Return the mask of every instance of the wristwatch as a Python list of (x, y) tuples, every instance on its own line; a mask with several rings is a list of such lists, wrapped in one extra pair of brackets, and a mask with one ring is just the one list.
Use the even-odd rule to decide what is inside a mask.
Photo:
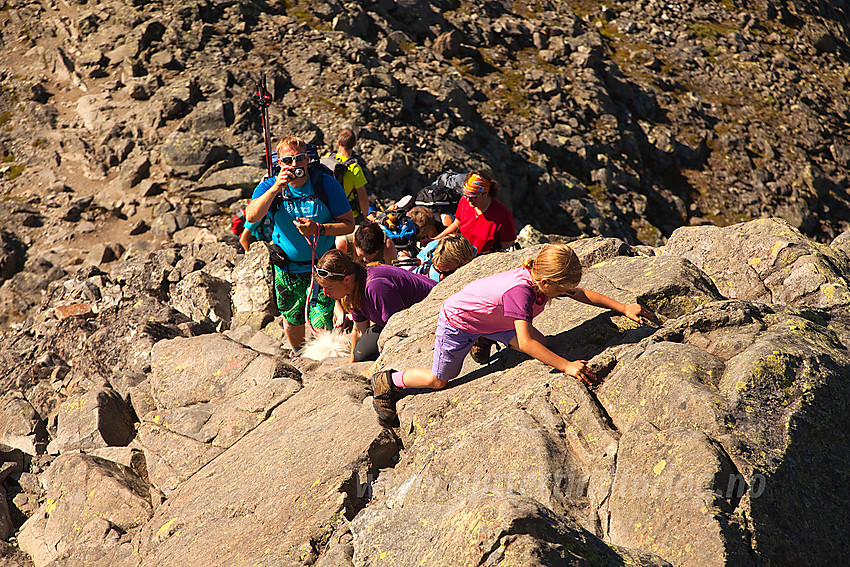
[(325, 225), (321, 223), (317, 223), (318, 227), (318, 236), (322, 236), (326, 234), (326, 229)]

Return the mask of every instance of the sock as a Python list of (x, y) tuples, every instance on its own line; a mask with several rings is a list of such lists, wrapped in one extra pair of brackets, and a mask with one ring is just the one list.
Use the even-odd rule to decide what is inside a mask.
[(404, 371), (397, 371), (392, 373), (391, 378), (394, 385), (398, 388), (402, 389), (406, 387), (403, 381), (403, 377)]

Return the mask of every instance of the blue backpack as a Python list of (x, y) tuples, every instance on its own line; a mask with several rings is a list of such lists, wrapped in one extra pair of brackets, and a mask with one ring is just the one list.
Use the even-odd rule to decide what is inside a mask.
[(384, 232), (393, 242), (398, 250), (409, 250), (415, 247), (416, 237), (419, 230), (418, 226), (402, 211), (395, 211), (381, 214), (379, 220), (379, 225)]

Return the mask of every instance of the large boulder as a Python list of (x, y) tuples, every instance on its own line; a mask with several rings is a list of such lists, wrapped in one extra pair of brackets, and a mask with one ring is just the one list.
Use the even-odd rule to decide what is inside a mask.
[(27, 454), (35, 455), (43, 451), (47, 438), (47, 433), (43, 419), (24, 396), (20, 392), (12, 390), (5, 393), (0, 400), (0, 444), (19, 449)]
[(212, 565), (282, 564), (311, 564), (326, 547), (336, 531), (345, 529), (347, 522), (365, 505), (370, 486), (381, 469), (392, 464), (398, 450), (396, 437), (377, 423), (362, 378), (339, 371), (313, 383), (277, 407), (266, 421), (205, 466), (202, 471), (183, 483), (157, 511), (138, 539), (143, 565), (193, 563)]
[(223, 144), (216, 138), (196, 133), (175, 131), (167, 137), (163, 144), (161, 151), (163, 167), (168, 174), (196, 179), (212, 164), (231, 157), (232, 149)]
[(234, 312), (232, 319), (235, 327), (241, 324), (251, 324), (255, 327), (261, 327), (277, 314), (277, 306), (275, 301), (271, 263), (268, 246), (262, 242), (257, 242), (252, 245), (250, 250), (232, 271), (233, 291), (231, 298)]
[(233, 122), (233, 106), (231, 102), (223, 100), (217, 99), (215, 100), (201, 101), (194, 108), (183, 120), (183, 126), (192, 131), (199, 132), (221, 129), (226, 127)]
[(213, 334), (184, 339), (180, 338), (158, 342), (154, 347), (150, 389), (155, 408), (143, 416), (138, 434), (140, 444), (144, 449), (151, 483), (164, 493), (169, 494), (207, 463), (236, 442), (266, 419), (270, 411), (300, 388), (298, 371), (280, 360), (259, 353), (221, 335)]
[(222, 449), (173, 432), (168, 427), (174, 425), (165, 421), (161, 426), (157, 417), (153, 414), (150, 421), (143, 421), (138, 432), (139, 444), (143, 447), (146, 461), (149, 481), (159, 491), (168, 496), (182, 483), (221, 453)]
[(727, 520), (733, 507), (725, 492), (730, 480), (736, 478), (737, 472), (723, 451), (710, 437), (699, 431), (670, 428), (662, 430), (647, 425), (628, 430), (621, 438), (617, 455), (617, 469), (607, 506), (609, 513), (608, 537), (617, 544), (656, 553), (678, 566), (731, 565), (743, 567), (756, 565), (752, 552), (741, 538), (741, 527)]
[(175, 308), (196, 322), (202, 322), (207, 321), (222, 328), (228, 328), (232, 315), (232, 308), (230, 294), (232, 285), (227, 281), (211, 275), (203, 271), (193, 271), (179, 281), (172, 289), (172, 302)]
[[(638, 301), (655, 309), (664, 325), (638, 327), (630, 321), (569, 300), (557, 301), (534, 321), (555, 352), (569, 359), (589, 358), (603, 381), (593, 392), (520, 353), (503, 349), (483, 368), (467, 358), (460, 376), (444, 390), (404, 396), (398, 403), (401, 434), (405, 448), (400, 464), (378, 484), (373, 506), (353, 524), (354, 557), (366, 562), (371, 549), (386, 546), (402, 564), (414, 558), (378, 525), (405, 525), (418, 515), (428, 517), (430, 546), (444, 554), (461, 544), (440, 510), (466, 510), (472, 495), (507, 489), (533, 500), (545, 513), (568, 516), (611, 545), (653, 552), (676, 564), (753, 565), (762, 560), (782, 564), (787, 556), (803, 562), (801, 549), (821, 563), (837, 562), (847, 537), (841, 533), (839, 503), (850, 500), (838, 479), (850, 473), (847, 466), (835, 460), (850, 444), (845, 416), (850, 397), (842, 386), (848, 371), (847, 333), (835, 332), (846, 319), (841, 306), (826, 311), (794, 310), (723, 298), (706, 275), (691, 262), (667, 253), (653, 257), (607, 255), (586, 268), (581, 285), (626, 302)], [(391, 319), (381, 337), (382, 353), (376, 368), (430, 367), (438, 304), (474, 278), (518, 265), (522, 256), (536, 254), (533, 249), (478, 258), (436, 286), (427, 299)], [(808, 525), (803, 539), (784, 522), (791, 515)], [(807, 484), (804, 495), (792, 489)]]
[(229, 206), (237, 201), (250, 198), (254, 189), (259, 183), (265, 171), (255, 166), (244, 165), (220, 170), (204, 175), (191, 189), (191, 194), (196, 197), (215, 202), (222, 206)]
[[(597, 398), (622, 436), (619, 448), (636, 434), (642, 439), (618, 460), (617, 475), (624, 474), (619, 495), (629, 476), (664, 484), (668, 489), (654, 488), (646, 495), (635, 489), (624, 499), (610, 499), (611, 542), (653, 550), (668, 559), (688, 562), (679, 543), (696, 539), (669, 540), (666, 534), (683, 532), (678, 526), (704, 525), (709, 519), (693, 512), (708, 506), (713, 543), (703, 536), (701, 558), (714, 557), (712, 565), (749, 564), (754, 553), (764, 560), (781, 564), (790, 556), (802, 561), (802, 548), (819, 563), (832, 561), (848, 538), (830, 526), (840, 507), (850, 496), (838, 479), (850, 473), (850, 469), (833, 457), (850, 447), (846, 414), (850, 398), (844, 386), (850, 365), (848, 350), (828, 324), (829, 315), (739, 301), (714, 302), (670, 323), (654, 335), (632, 347), (619, 350), (619, 360), (598, 390)], [(802, 533), (787, 528), (785, 519), (790, 515), (809, 528)], [(740, 533), (750, 530), (753, 549), (740, 548)], [(662, 462), (676, 466), (661, 478)], [(698, 460), (693, 451), (717, 456)], [(685, 483), (687, 489), (669, 490), (669, 486)], [(698, 499), (702, 504), (688, 503), (687, 494)], [(630, 461), (631, 472), (619, 466)], [(720, 500), (704, 492), (708, 487)], [(654, 461), (659, 471), (649, 470)], [(828, 442), (821, 436), (829, 430)]]
[(721, 293), (728, 298), (773, 303), (822, 307), (850, 303), (850, 284), (847, 279), (850, 272), (850, 259), (840, 249), (817, 243), (807, 238), (784, 220), (772, 218), (758, 220), (726, 227), (681, 227), (673, 233), (664, 248), (664, 254), (687, 259), (709, 275)]
[(614, 372), (605, 379), (597, 394), (616, 428), (621, 431), (626, 431), (636, 422), (646, 420), (663, 429), (678, 428), (688, 428), (708, 432), (715, 435), (725, 432), (725, 401), (717, 387), (725, 370), (724, 361), (696, 346), (674, 342), (651, 342), (646, 345), (646, 349), (639, 352), (635, 349), (622, 359)]
[(18, 539), (20, 547), (32, 557), (36, 567), (41, 567), (62, 556), (72, 555), (78, 545), (92, 542), (82, 537), (88, 532), (111, 531), (114, 537), (100, 539), (102, 554), (109, 554), (109, 549), (128, 543), (126, 539), (122, 541), (120, 536), (133, 533), (151, 517), (152, 508), (148, 486), (137, 474), (127, 467), (99, 458), (77, 453), (57, 458), (42, 478), (45, 489), (45, 504), (22, 526)]
[[(84, 95), (77, 100), (76, 105), (76, 111), (81, 119), (83, 124), (86, 129), (94, 133), (107, 132), (114, 127), (116, 122), (115, 117), (116, 111), (126, 109), (129, 103), (120, 103), (114, 100), (110, 92), (105, 92), (98, 94)], [(77, 155), (77, 160), (81, 157)]]
[(354, 564), (372, 567), (388, 564), (411, 565), (520, 565), (530, 567), (543, 567), (549, 565), (585, 565), (599, 567), (607, 565), (632, 565), (644, 567), (661, 567), (671, 565), (660, 557), (644, 552), (609, 546), (568, 518), (554, 513), (533, 499), (495, 486), (492, 490), (478, 492), (452, 503), (405, 506), (387, 510), (372, 506), (356, 518), (352, 525), (354, 540)]
[(47, 448), (50, 453), (56, 454), (74, 449), (86, 450), (112, 446), (126, 446), (135, 436), (134, 424), (134, 416), (122, 397), (115, 391), (109, 388), (101, 388), (71, 397), (59, 407), (57, 433)]

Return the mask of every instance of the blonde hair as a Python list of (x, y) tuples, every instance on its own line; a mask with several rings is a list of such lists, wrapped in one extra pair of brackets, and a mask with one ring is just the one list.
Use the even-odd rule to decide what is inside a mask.
[(281, 139), (276, 148), (279, 155), (283, 155), (283, 148), (289, 148), (300, 153), (306, 152), (307, 148), (306, 142), (298, 136), (287, 136)]
[(582, 275), (582, 267), (579, 259), (571, 247), (565, 244), (547, 244), (539, 254), (533, 259), (528, 258), (523, 261), (523, 266), (530, 270), (533, 282), (538, 289), (541, 281), (548, 280), (556, 285), (574, 288), (579, 285)]
[[(365, 266), (353, 259), (351, 255), (336, 249), (331, 249), (316, 262), (316, 268), (327, 270), (338, 274), (353, 275), (353, 290), (339, 301), (344, 309), (349, 312), (359, 308), (365, 295), (365, 288), (367, 272)], [(339, 280), (343, 278), (333, 276), (325, 279), (332, 280)]]
[(452, 233), (442, 238), (435, 247), (432, 254), (432, 265), (436, 265), (443, 266), (447, 264), (454, 265), (460, 267), (470, 262), (474, 256), (474, 249), (470, 241), (459, 233)]

